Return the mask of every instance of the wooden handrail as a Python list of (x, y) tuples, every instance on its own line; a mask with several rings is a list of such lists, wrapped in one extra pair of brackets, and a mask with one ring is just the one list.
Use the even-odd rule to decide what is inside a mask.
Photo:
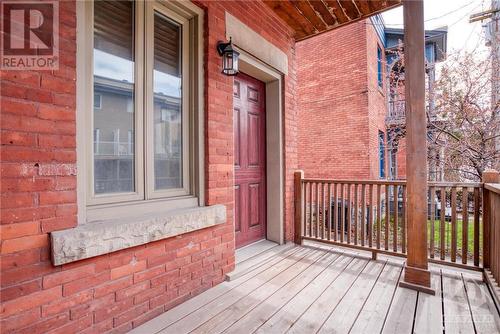
[[(343, 179), (333, 179), (311, 178), (303, 178), (301, 182), (328, 183), (333, 183), (356, 184), (366, 184), (364, 185), (373, 184), (378, 184), (387, 185), (385, 184), (394, 185), (406, 185), (406, 181), (402, 180), (365, 180)], [(427, 185), (432, 186), (458, 187), (481, 187), (484, 183), (474, 182), (449, 182), (429, 181)]]
[(342, 179), (332, 179), (310, 178), (305, 178), (301, 180), (304, 182), (322, 183), (355, 184), (360, 184), (358, 185), (366, 184), (364, 185), (371, 184), (380, 184), (384, 185), (388, 184), (393, 185), (393, 184), (398, 185), (405, 185), (407, 181), (397, 180), (364, 180)]
[[(300, 243), (305, 239), (371, 251), (374, 259), (380, 253), (406, 257), (408, 235), (406, 219), (407, 209), (406, 180), (369, 180), (304, 178), (303, 173), (295, 173), (296, 196), (295, 201), (295, 242)], [(428, 182), (428, 230), (429, 234), (428, 247), (428, 254), (430, 262), (447, 264), (458, 267), (482, 270), (483, 250), (480, 230), (483, 225), (481, 197), (485, 186), (481, 183), (451, 182)]]
[(490, 191), (500, 195), (500, 184), (490, 183), (485, 183), (484, 186), (486, 189)]

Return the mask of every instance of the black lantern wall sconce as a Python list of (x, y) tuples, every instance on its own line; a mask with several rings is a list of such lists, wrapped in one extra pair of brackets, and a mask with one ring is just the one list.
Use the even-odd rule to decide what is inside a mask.
[(217, 44), (217, 50), (219, 54), (222, 58), (222, 73), (228, 76), (234, 76), (238, 74), (239, 70), (239, 64), (238, 60), (239, 56), (239, 52), (232, 48), (232, 42), (231, 37), (228, 43), (220, 41)]

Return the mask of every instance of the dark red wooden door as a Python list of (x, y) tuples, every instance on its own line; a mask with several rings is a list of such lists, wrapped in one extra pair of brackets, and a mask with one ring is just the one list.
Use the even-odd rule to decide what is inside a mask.
[(240, 247), (265, 237), (266, 225), (266, 164), (265, 101), (265, 87), (264, 83), (240, 72), (235, 78), (233, 94), (234, 121), (235, 177), (235, 219), (236, 247)]

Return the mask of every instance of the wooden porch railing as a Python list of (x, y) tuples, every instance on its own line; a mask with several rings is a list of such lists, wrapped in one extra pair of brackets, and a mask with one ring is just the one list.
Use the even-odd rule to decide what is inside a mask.
[[(369, 181), (347, 180), (313, 179), (303, 178), (302, 172), (297, 172), (295, 177), (296, 197), (295, 227), (296, 231), (295, 238), (296, 243), (300, 243), (304, 240), (313, 240), (372, 252), (373, 259), (378, 253), (406, 257), (407, 251), (407, 237), (406, 214), (407, 201), (405, 181), (391, 181), (385, 180)], [(483, 215), (483, 207), (482, 195), (485, 189), (482, 183), (463, 183), (429, 182), (428, 193), (428, 221), (427, 219), (429, 261), (475, 270), (483, 270), (483, 252), (488, 256), (486, 237), (490, 236)], [(491, 244), (496, 245), (495, 254), (496, 267), (494, 277), (498, 280), (500, 273), (500, 224), (497, 237)], [(486, 218), (494, 205), (499, 206), (493, 213), (500, 217), (500, 205), (493, 203), (487, 205)], [(500, 201), (500, 194), (488, 198)], [(492, 194), (493, 190), (485, 190)]]
[(484, 186), (483, 195), (483, 202), (484, 210), (483, 217), (484, 221), (489, 223), (485, 224), (484, 235), (484, 276), (485, 280), (489, 285), (498, 308), (500, 305), (500, 289), (499, 285), (500, 281), (500, 174), (495, 171), (488, 171), (483, 173)]

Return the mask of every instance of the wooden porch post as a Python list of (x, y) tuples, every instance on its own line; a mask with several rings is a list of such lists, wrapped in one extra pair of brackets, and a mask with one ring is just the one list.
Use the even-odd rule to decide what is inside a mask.
[(403, 279), (400, 283), (401, 286), (433, 294), (435, 290), (431, 288), (430, 272), (428, 268), (427, 239), (427, 191), (427, 123), (425, 107), (425, 49), (423, 0), (403, 0), (404, 22), (404, 57), (405, 77), (406, 137), (407, 146), (406, 155), (407, 197), (408, 255)]
[(295, 244), (302, 245), (302, 234), (304, 230), (303, 224), (304, 218), (304, 213), (302, 209), (303, 207), (303, 200), (305, 200), (304, 187), (302, 183), (302, 179), (304, 178), (304, 172), (301, 170), (299, 170), (294, 172), (294, 203), (295, 209), (294, 222), (294, 240)]

